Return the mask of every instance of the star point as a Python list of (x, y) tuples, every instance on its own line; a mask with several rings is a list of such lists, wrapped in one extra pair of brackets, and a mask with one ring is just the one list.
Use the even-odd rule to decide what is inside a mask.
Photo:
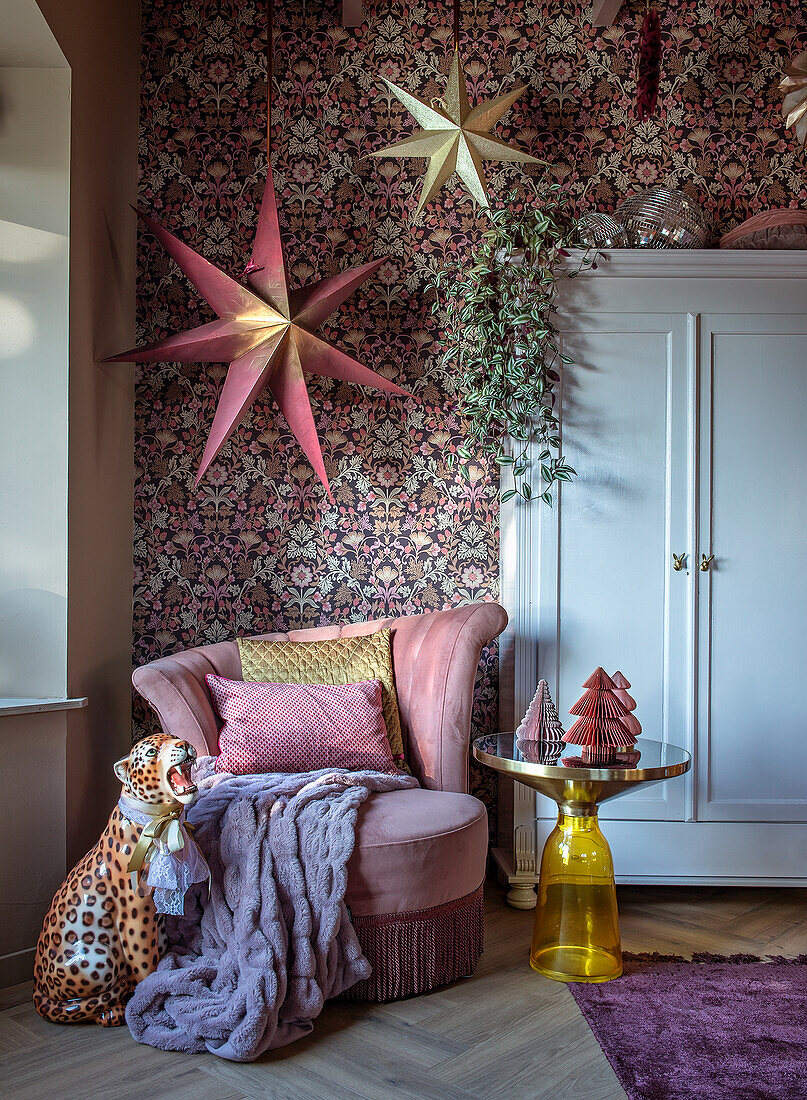
[(269, 170), (251, 259), (246, 271), (246, 287), (178, 239), (143, 211), (136, 211), (215, 313), (218, 320), (108, 358), (104, 362), (229, 362), (228, 370), (194, 485), (198, 483), (260, 393), (268, 388), (313, 468), (333, 500), (303, 373), (319, 374), (405, 396), (409, 393), (315, 335), (315, 331), (385, 260), (378, 259), (290, 291), (285, 256), (280, 235), (275, 192)]
[(459, 54), (456, 50), (453, 56), (441, 107), (428, 103), (383, 77), (385, 84), (406, 108), (421, 128), (418, 132), (380, 150), (371, 151), (370, 157), (429, 157), (429, 164), (414, 217), (418, 216), (424, 207), (456, 172), (476, 202), (486, 209), (489, 205), (482, 161), (541, 163), (538, 159), (489, 134), (491, 129), (528, 85), (522, 85), (491, 100), (485, 101), (472, 108), (469, 103), (466, 80)]

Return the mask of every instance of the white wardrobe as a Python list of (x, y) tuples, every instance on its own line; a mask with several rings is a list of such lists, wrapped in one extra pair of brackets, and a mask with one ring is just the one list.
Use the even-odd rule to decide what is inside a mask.
[[(618, 800), (600, 810), (620, 883), (807, 884), (807, 255), (796, 252), (624, 251), (606, 255), (596, 270), (566, 284), (559, 323), (574, 365), (566, 369), (561, 397), (562, 449), (580, 476), (562, 491), (554, 509), (509, 504), (502, 506), (502, 596), (512, 620), (503, 648), (504, 682), (512, 684), (515, 721), (522, 715), (540, 677), (548, 679), (564, 725), (584, 681), (597, 665), (627, 675), (645, 736), (685, 746), (694, 756), (689, 775)], [(500, 781), (500, 845), (495, 855), (515, 905), (530, 906), (543, 842), (555, 819), (554, 805), (520, 785)]]

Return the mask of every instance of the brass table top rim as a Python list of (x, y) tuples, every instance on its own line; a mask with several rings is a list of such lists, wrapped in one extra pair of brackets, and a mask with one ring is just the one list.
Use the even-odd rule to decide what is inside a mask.
[[(516, 777), (520, 775), (551, 779), (575, 779), (582, 782), (590, 781), (635, 783), (672, 778), (686, 773), (691, 765), (691, 752), (679, 746), (668, 745), (684, 755), (685, 759), (680, 762), (646, 768), (612, 767), (566, 767), (562, 765), (548, 765), (515, 760), (485, 752), (479, 747), (480, 742), (492, 737), (513, 736), (509, 731), (497, 734), (484, 734), (474, 739), (471, 746), (474, 758), (498, 772)], [(636, 745), (641, 749), (642, 741), (641, 737)], [(653, 742), (667, 747), (667, 742)], [(644, 739), (646, 745), (651, 739)]]

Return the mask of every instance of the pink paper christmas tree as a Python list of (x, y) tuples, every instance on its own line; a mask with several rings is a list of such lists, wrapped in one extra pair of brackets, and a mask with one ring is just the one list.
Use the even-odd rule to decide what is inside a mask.
[(564, 742), (581, 746), (583, 761), (592, 764), (607, 764), (613, 760), (617, 750), (632, 747), (637, 739), (620, 721), (628, 712), (621, 700), (614, 694), (614, 683), (602, 668), (598, 668), (584, 684), (585, 692), (570, 710), (571, 715), (578, 716), (577, 721), (563, 737)]
[(615, 688), (614, 693), (629, 713), (623, 716), (620, 720), (627, 730), (637, 738), (642, 732), (641, 724), (632, 713), (637, 705), (635, 701), (628, 693), (631, 684), (621, 672), (617, 671), (611, 678)]
[(538, 746), (539, 763), (550, 763), (559, 758), (563, 748), (563, 729), (555, 706), (552, 700), (546, 680), (541, 679), (538, 684), (536, 692), (521, 723), (516, 732), (517, 741), (525, 741)]

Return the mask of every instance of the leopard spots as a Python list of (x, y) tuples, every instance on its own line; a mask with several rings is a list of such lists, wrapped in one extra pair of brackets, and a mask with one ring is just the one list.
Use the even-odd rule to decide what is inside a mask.
[[(82, 858), (59, 889), (44, 920), (36, 951), (34, 979), (34, 1004), (40, 1015), (51, 1022), (68, 1023), (91, 1020), (106, 1026), (123, 1025), (125, 1005), (136, 983), (156, 967), (163, 937), (162, 921), (158, 921), (152, 898), (133, 891), (127, 867), (141, 830), (116, 807), (95, 847)], [(177, 804), (167, 775), (174, 766), (194, 761), (196, 753), (188, 743), (159, 733), (140, 742), (132, 750), (130, 757), (116, 765), (116, 772), (124, 782), (124, 795), (152, 805)], [(195, 788), (181, 799), (187, 803), (195, 796)]]
[(126, 763), (126, 777), (125, 790), (133, 796), (149, 803), (167, 801), (161, 792), (162, 784), (160, 762), (160, 751), (167, 743), (177, 740), (166, 734), (157, 734), (143, 739), (134, 746)]
[(196, 752), (189, 744), (163, 733), (150, 736), (137, 743), (133, 748), (125, 762), (120, 762), (125, 768), (125, 792), (147, 803), (157, 804), (174, 799), (178, 801), (188, 801), (182, 793), (174, 793), (169, 778), (169, 773), (173, 766), (196, 760)]

